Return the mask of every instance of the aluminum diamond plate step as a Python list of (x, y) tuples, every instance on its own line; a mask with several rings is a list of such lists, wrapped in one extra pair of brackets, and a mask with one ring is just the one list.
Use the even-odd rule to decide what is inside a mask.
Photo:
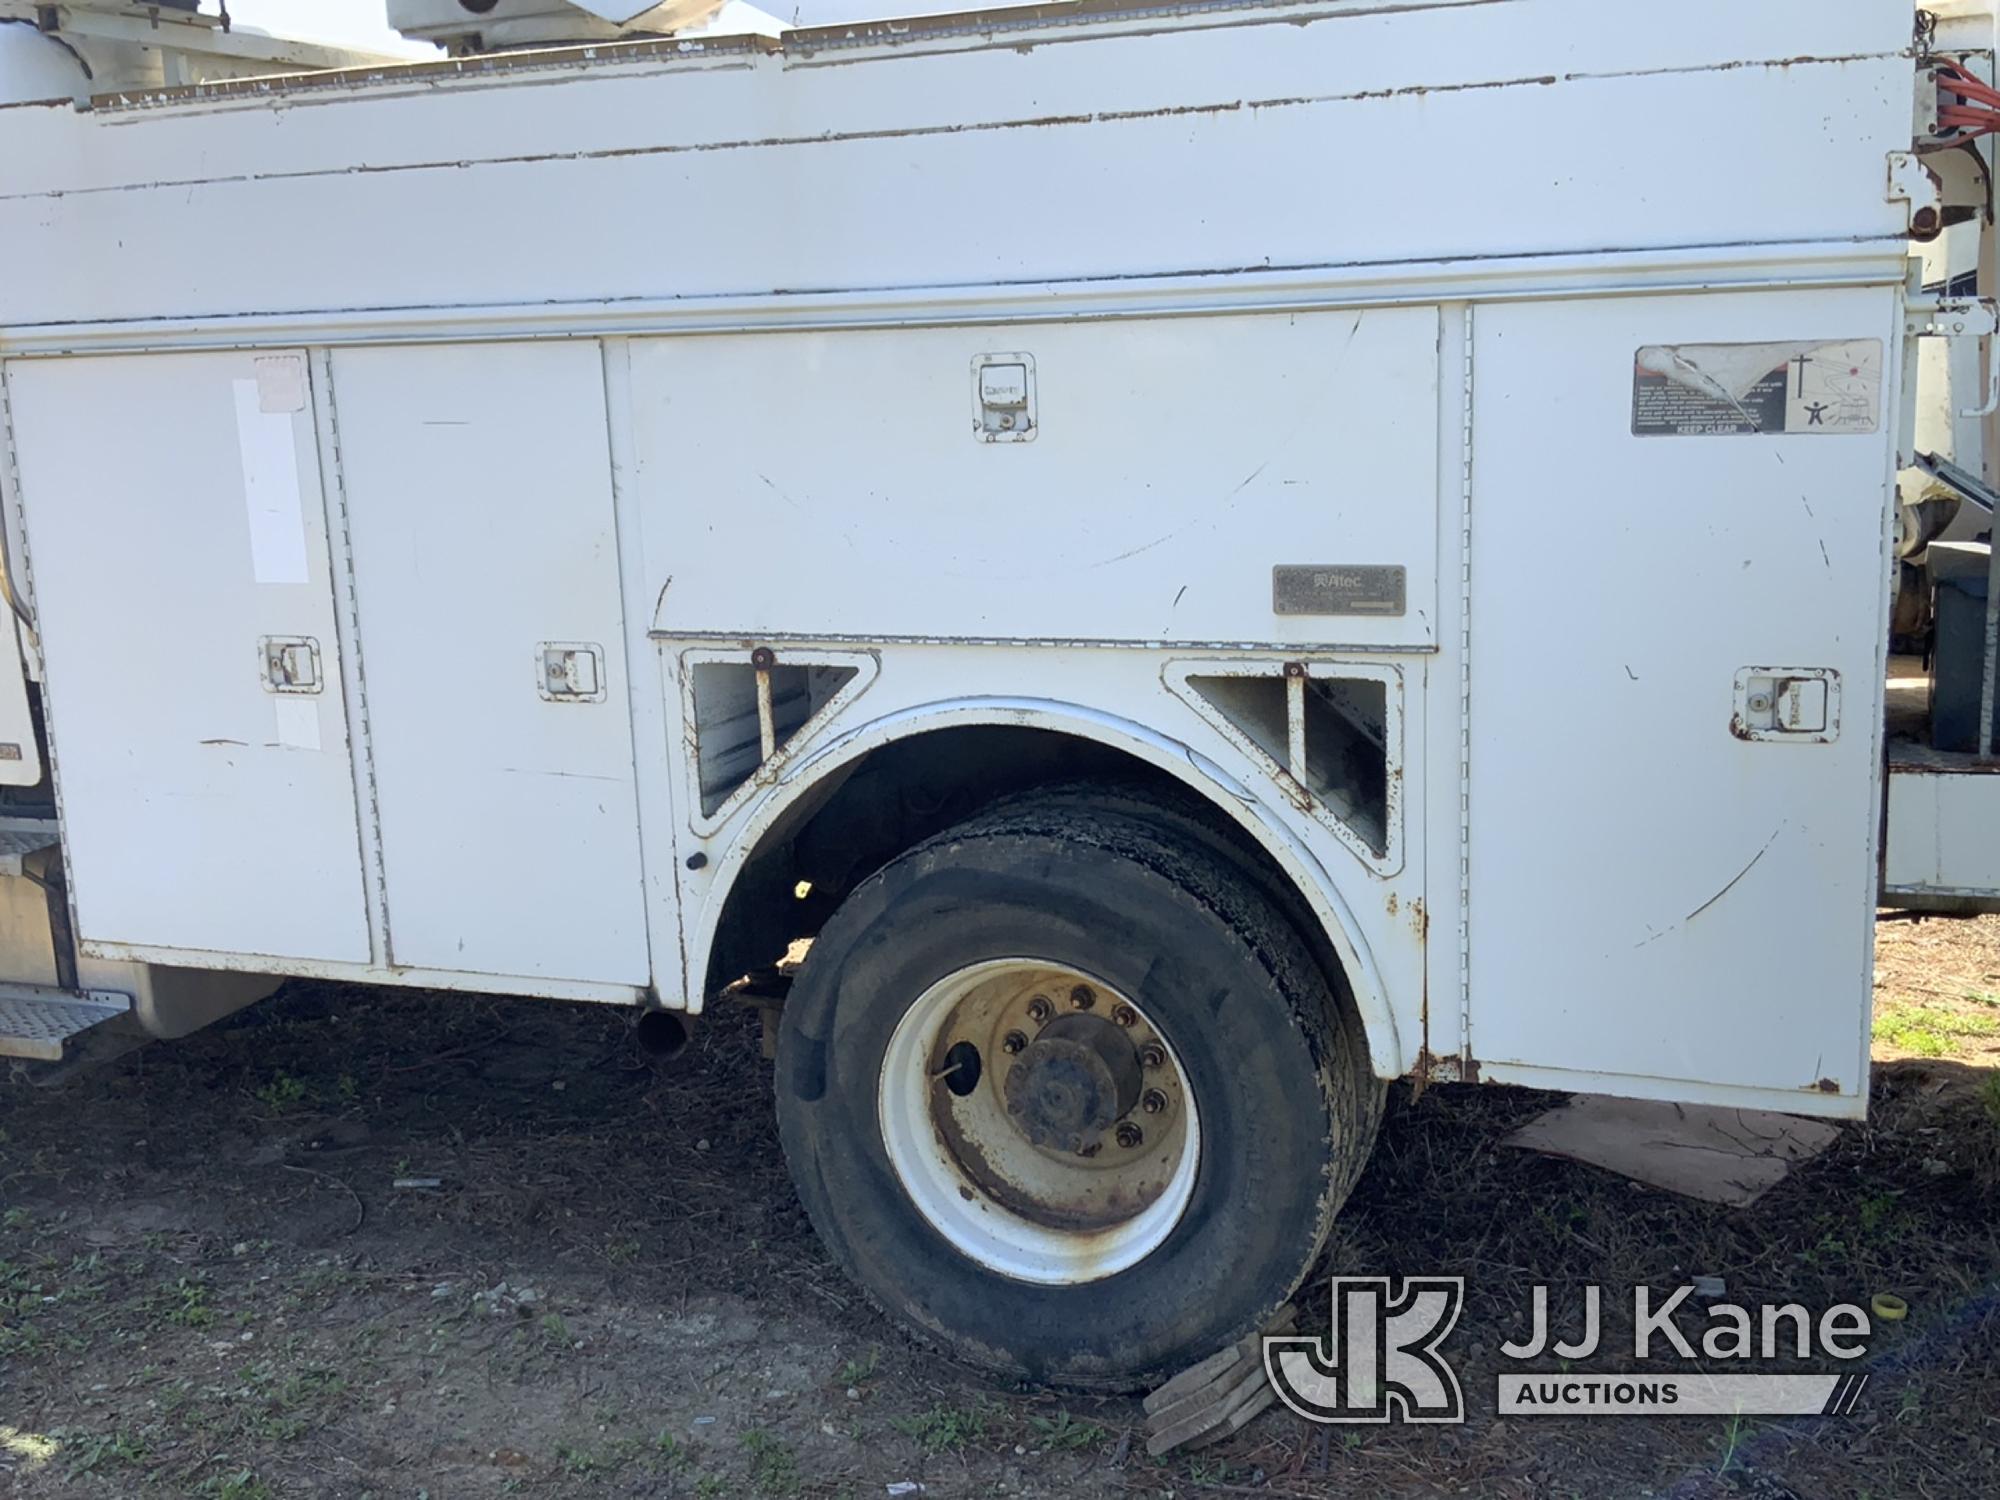
[(104, 991), (82, 995), (45, 987), (21, 985), (0, 985), (0, 1056), (60, 1062), (67, 1039), (130, 1010), (130, 999)]

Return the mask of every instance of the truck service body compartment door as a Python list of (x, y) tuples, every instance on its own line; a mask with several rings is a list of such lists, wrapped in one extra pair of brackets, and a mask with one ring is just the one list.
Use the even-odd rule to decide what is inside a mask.
[(595, 341), (340, 349), (332, 364), (384, 862), (390, 959), (398, 965), (553, 979), (646, 985), (650, 978), (601, 354)]
[(302, 354), (182, 353), (9, 362), (6, 369), (29, 557), (50, 690), (49, 709), (79, 940), (102, 944), (363, 963), (371, 956), (311, 394)]
[(1855, 1098), (1865, 1091), (1885, 636), (1887, 511), (1900, 324), (1892, 288), (1480, 306), (1474, 326), (1470, 579), (1469, 982), (1471, 1052), (1489, 1077), (1535, 1083), (1540, 1069), (1592, 1075)]
[(1243, 643), (1429, 651), (1435, 644), (1438, 311), (1433, 306), (1213, 317), (634, 340), (631, 346), (637, 494), (663, 514), (655, 573), (673, 575), (653, 625), (665, 634), (690, 636)]

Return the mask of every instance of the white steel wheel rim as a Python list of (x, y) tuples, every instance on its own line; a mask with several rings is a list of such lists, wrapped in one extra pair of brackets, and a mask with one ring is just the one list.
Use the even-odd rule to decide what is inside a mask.
[[(1073, 967), (1030, 958), (1003, 958), (970, 965), (943, 977), (918, 996), (897, 1024), (884, 1054), (878, 1092), (878, 1117), (887, 1158), (917, 1213), (955, 1249), (986, 1269), (1014, 1280), (1041, 1285), (1078, 1285), (1127, 1271), (1158, 1249), (1182, 1218), (1193, 1193), (1202, 1149), (1198, 1109), (1177, 1054), (1140, 1003)], [(1097, 1016), (1117, 1016), (1144, 1067), (1140, 1104), (1075, 1152), (1032, 1142), (1011, 1117), (1015, 1140), (995, 1121), (1010, 1069), (1039, 1052), (1009, 1055), (1005, 1043), (1027, 1032), (1031, 1050), (1048, 1032), (1019, 1022), (1025, 996), (1054, 1002), (1053, 1020), (1076, 1015), (1082, 993), (1093, 994)], [(980, 1079), (967, 1097), (947, 1086), (957, 1071), (940, 1059), (964, 1039), (980, 1052)], [(1093, 1028), (1091, 1047), (1107, 1054), (1117, 1048)], [(1131, 1133), (1155, 1132), (1142, 1144), (1124, 1145)]]

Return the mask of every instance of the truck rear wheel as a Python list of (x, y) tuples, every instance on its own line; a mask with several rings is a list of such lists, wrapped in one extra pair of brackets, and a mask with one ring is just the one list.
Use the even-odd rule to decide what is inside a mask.
[(1383, 1100), (1360, 1038), (1300, 939), (1215, 842), (1131, 808), (1088, 809), (1072, 794), (1009, 805), (905, 853), (852, 892), (817, 939), (784, 1010), (776, 1096), (784, 1148), (805, 1207), (831, 1253), (881, 1308), (916, 1332), (991, 1370), (1077, 1388), (1136, 1388), (1261, 1327), (1308, 1273), (1371, 1145)]

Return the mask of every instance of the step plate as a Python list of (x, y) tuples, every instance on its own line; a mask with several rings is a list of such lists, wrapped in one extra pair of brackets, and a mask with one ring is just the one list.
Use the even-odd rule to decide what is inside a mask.
[(61, 991), (25, 986), (0, 986), (0, 1056), (60, 1062), (68, 1038), (127, 1013), (130, 1000), (98, 991), (90, 999)]

